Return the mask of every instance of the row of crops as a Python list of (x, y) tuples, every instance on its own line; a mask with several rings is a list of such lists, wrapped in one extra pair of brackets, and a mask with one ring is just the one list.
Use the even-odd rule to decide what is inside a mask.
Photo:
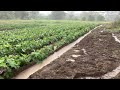
[[(14, 70), (18, 70), (21, 67), (30, 63), (30, 62), (34, 62), (38, 63), (45, 59), (47, 57), (56, 50), (64, 45), (68, 44), (73, 41), (77, 39), (79, 37), (83, 35), (96, 26), (98, 23), (85, 22), (73, 21), (32, 21), (14, 21), (10, 20), (12, 21), (2, 21), (5, 23), (1, 23), (0, 21), (0, 30), (3, 30), (1, 31), (0, 32), (0, 78), (10, 78), (13, 76), (13, 72)], [(11, 29), (12, 27), (12, 31)]]

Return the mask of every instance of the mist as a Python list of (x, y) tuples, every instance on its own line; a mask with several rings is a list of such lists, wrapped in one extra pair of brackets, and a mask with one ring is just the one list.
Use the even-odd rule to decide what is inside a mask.
[(32, 19), (39, 20), (74, 20), (89, 21), (114, 21), (119, 20), (120, 15), (120, 11), (0, 11), (0, 20), (16, 19), (25, 20), (32, 20), (30, 19), (34, 20)]

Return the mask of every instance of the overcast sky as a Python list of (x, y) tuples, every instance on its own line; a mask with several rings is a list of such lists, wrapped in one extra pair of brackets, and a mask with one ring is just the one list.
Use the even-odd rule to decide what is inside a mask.
[(39, 12), (45, 15), (47, 15), (51, 13), (51, 11), (41, 11)]

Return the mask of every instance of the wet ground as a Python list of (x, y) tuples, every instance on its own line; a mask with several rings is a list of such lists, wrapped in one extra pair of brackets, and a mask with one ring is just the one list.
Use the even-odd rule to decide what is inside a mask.
[[(107, 31), (106, 32), (104, 28), (100, 28), (98, 29), (93, 31), (87, 36), (79, 43), (75, 45), (75, 46), (60, 57), (49, 64), (38, 71), (31, 75), (28, 79), (80, 79), (86, 77), (100, 77), (107, 73), (112, 71), (117, 67), (120, 65), (120, 43), (116, 42), (111, 33)], [(119, 40), (120, 38), (120, 33), (115, 33), (116, 37), (117, 35)], [(116, 76), (120, 78), (120, 73), (119, 76)]]
[[(120, 32), (116, 32), (115, 35), (120, 41)], [(120, 79), (120, 73), (118, 73), (115, 77), (111, 78), (114, 79)]]

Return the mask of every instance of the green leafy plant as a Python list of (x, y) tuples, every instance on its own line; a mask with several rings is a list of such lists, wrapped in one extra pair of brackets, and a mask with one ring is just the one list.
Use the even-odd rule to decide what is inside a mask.
[[(11, 78), (13, 75), (13, 71), (16, 69), (18, 69), (23, 66), (30, 63), (31, 62), (35, 62), (39, 63), (41, 62), (52, 53), (59, 48), (66, 44), (68, 44), (86, 33), (91, 29), (98, 25), (98, 23), (90, 22), (71, 21), (57, 21), (61, 23), (56, 23), (56, 21), (41, 21), (37, 20), (37, 21), (32, 20), (24, 21), (25, 20), (19, 21), (14, 21), (10, 20), (12, 21), (8, 21), (0, 23), (0, 27), (2, 31), (0, 31), (0, 69), (5, 68), (5, 70), (3, 74), (0, 74), (0, 77), (1, 79), (6, 78)], [(12, 30), (9, 29), (13, 28), (12, 29)], [(3, 30), (6, 29), (5, 31)]]

